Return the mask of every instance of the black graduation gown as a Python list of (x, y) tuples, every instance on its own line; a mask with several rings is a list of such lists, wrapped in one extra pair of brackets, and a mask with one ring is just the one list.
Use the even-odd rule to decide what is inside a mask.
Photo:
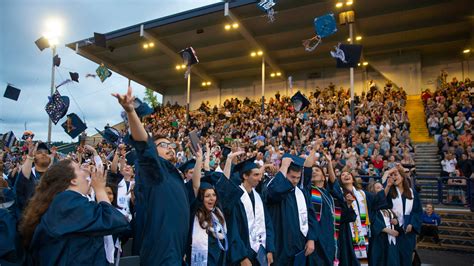
[(67, 190), (56, 195), (53, 200), (48, 209), (42, 217), (36, 228), (29, 248), (31, 263), (33, 265), (108, 265), (105, 255), (104, 242), (104, 236), (123, 232), (129, 228), (129, 224), (126, 218), (114, 207), (111, 204), (103, 202), (98, 203), (89, 201), (86, 197), (77, 192)]
[(386, 227), (383, 215), (379, 210), (372, 219), (371, 224), (371, 237), (369, 241), (369, 265), (378, 266), (396, 266), (400, 265), (397, 246), (396, 244), (393, 244), (388, 241), (388, 234), (382, 231)]
[[(412, 230), (410, 233), (406, 233), (402, 232), (397, 238), (397, 244), (400, 261), (400, 265), (405, 266), (412, 266), (412, 255), (415, 249), (416, 245), (416, 235), (420, 233), (421, 229), (422, 219), (422, 212), (423, 212), (419, 196), (417, 192), (413, 189), (413, 201), (414, 199), (412, 210), (410, 214), (404, 216), (404, 222), (403, 229), (406, 229), (407, 225), (412, 224)], [(393, 202), (391, 197), (387, 197), (387, 202), (388, 208), (393, 208)], [(402, 196), (402, 201), (403, 207), (405, 210), (406, 197)]]
[(136, 225), (136, 232), (141, 240), (140, 259), (142, 265), (178, 265), (182, 264), (185, 253), (188, 234), (190, 215), (189, 211), (190, 209), (187, 192), (181, 176), (176, 167), (166, 160), (158, 156), (154, 142), (150, 137), (147, 142), (134, 141), (130, 136), (130, 142), (136, 150), (137, 155), (140, 180), (136, 183), (138, 194), (137, 218)]
[(17, 207), (21, 214), (26, 206), (29, 200), (34, 194), (35, 188), (39, 181), (40, 177), (40, 173), (36, 172), (32, 169), (29, 180), (24, 176), (21, 170), (19, 172), (16, 179), (14, 187), (14, 191), (16, 196), (16, 201)]
[(339, 233), (337, 245), (338, 245), (338, 257), (340, 266), (346, 266), (359, 265), (359, 261), (356, 257), (352, 244), (352, 238), (351, 234), (350, 223), (355, 221), (357, 217), (356, 213), (352, 208), (348, 207), (343, 195), (341, 187), (340, 188), (339, 184), (337, 180), (335, 183), (329, 186), (331, 195), (334, 197), (335, 201), (336, 208), (340, 208), (341, 214), (339, 225)]
[[(299, 215), (296, 198), (293, 185), (286, 179), (280, 171), (268, 184), (262, 191), (263, 199), (266, 204), (274, 227), (275, 239), (275, 244), (274, 265), (292, 265), (294, 261), (294, 256), (298, 253), (305, 249), (307, 240), (312, 240), (317, 241), (317, 235), (315, 225), (315, 214), (311, 204), (310, 196), (307, 191), (303, 189), (304, 194), (308, 211), (308, 221), (309, 229), (306, 237), (300, 232), (299, 221)], [(311, 171), (305, 171), (305, 173), (311, 173)]]

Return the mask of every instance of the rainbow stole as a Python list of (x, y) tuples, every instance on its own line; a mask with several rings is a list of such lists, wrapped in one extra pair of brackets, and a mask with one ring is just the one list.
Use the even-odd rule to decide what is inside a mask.
[(321, 191), (317, 188), (313, 186), (311, 190), (311, 201), (313, 206), (315, 210), (317, 221), (319, 222), (321, 218), (322, 204), (322, 200)]
[(342, 211), (340, 206), (335, 206), (335, 225), (334, 236), (335, 240), (338, 240), (339, 234), (340, 225), (341, 221), (341, 213)]

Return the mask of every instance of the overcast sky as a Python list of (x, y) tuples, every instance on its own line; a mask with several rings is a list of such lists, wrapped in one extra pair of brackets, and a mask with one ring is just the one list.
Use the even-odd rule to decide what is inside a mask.
[[(86, 73), (95, 73), (96, 64), (76, 54), (64, 45), (81, 39), (92, 37), (94, 32), (106, 33), (121, 28), (217, 2), (216, 0), (94, 0), (0, 0), (0, 134), (12, 130), (19, 139), (26, 128), (35, 132), (35, 139), (47, 140), (48, 117), (44, 109), (50, 93), (51, 75), (51, 49), (39, 51), (34, 42), (44, 33), (46, 21), (50, 18), (58, 18), (62, 23), (62, 34), (59, 40), (58, 53), (62, 59), (61, 66), (57, 68), (55, 82), (58, 84), (69, 77), (69, 70), (81, 74), (80, 83), (69, 83), (59, 88), (60, 93), (70, 97), (70, 105), (68, 113), (74, 112), (87, 122), (89, 136), (95, 133), (94, 126), (101, 130), (107, 122), (112, 125), (121, 122), (120, 107), (110, 93), (115, 92), (125, 92), (128, 83), (127, 79), (115, 73), (102, 84), (98, 78), (83, 78)], [(65, 133), (60, 125), (65, 119), (64, 117), (57, 125), (53, 125), (52, 140), (70, 142), (71, 138)], [(2, 97), (8, 83), (22, 90), (18, 102)], [(139, 99), (144, 97), (144, 87), (131, 83)]]

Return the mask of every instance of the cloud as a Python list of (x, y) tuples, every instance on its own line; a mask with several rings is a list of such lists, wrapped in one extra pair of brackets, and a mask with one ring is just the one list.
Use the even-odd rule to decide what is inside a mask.
[[(19, 101), (15, 102), (5, 98), (0, 97), (0, 133), (12, 130), (19, 137), (26, 128), (33, 131), (37, 139), (47, 140), (48, 117), (44, 109), (50, 93), (51, 81), (51, 49), (46, 49), (41, 53), (33, 42), (40, 37), (44, 28), (44, 22), (51, 17), (59, 17), (63, 22), (63, 36), (60, 38), (62, 45), (93, 36), (93, 32), (105, 33), (125, 27), (220, 1), (196, 0), (165, 1), (148, 0), (142, 1), (120, 0), (104, 0), (100, 1), (90, 0), (0, 0), (0, 28), (2, 35), (0, 39), (0, 94), (10, 82), (22, 90)], [(81, 76), (79, 84), (71, 83), (58, 88), (61, 94), (69, 96), (71, 101), (69, 113), (74, 112), (87, 121), (89, 135), (95, 133), (94, 127), (101, 129), (107, 123), (112, 125), (121, 122), (121, 108), (110, 94), (114, 92), (125, 93), (128, 83), (127, 79), (116, 73), (103, 83), (98, 79), (85, 79), (85, 74), (95, 72), (96, 64), (76, 54), (70, 49), (60, 45), (57, 49), (62, 61), (55, 75), (55, 85), (70, 77), (68, 71), (78, 72)], [(71, 141), (68, 135), (64, 133), (60, 125), (65, 119), (53, 126), (52, 141)], [(144, 97), (145, 87), (132, 82), (135, 95), (140, 98)]]

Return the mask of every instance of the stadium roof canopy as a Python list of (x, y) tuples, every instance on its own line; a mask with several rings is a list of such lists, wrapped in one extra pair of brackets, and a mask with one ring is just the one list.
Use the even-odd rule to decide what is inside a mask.
[[(328, 53), (339, 42), (347, 42), (349, 26), (338, 26), (338, 32), (324, 40), (315, 51), (309, 53), (304, 50), (301, 41), (314, 36), (313, 19), (332, 11), (338, 17), (339, 10), (335, 6), (336, 1), (308, 0), (277, 0), (275, 22), (269, 24), (263, 12), (256, 7), (258, 1), (238, 0), (230, 2), (230, 16), (224, 16), (224, 2), (214, 4), (105, 33), (108, 49), (93, 45), (94, 37), (68, 44), (67, 46), (86, 58), (97, 63), (103, 62), (112, 70), (143, 85), (163, 94), (167, 94), (167, 90), (185, 86), (184, 73), (175, 68), (177, 64), (183, 64), (177, 52), (191, 45), (196, 50), (200, 63), (193, 68), (193, 82), (199, 84), (203, 81), (212, 81), (213, 86), (224, 80), (246, 77), (260, 77), (260, 62), (250, 57), (250, 51), (262, 50), (267, 64), (271, 71), (279, 71), (286, 75), (307, 69), (334, 67), (335, 63)], [(418, 51), (423, 56), (460, 56), (461, 52), (473, 41), (473, 0), (355, 0), (352, 8), (355, 12), (355, 36), (361, 34), (364, 58), (385, 54)], [(239, 23), (238, 29), (226, 31), (223, 25), (235, 22)], [(144, 42), (154, 42), (155, 46), (151, 49), (143, 49)]]

